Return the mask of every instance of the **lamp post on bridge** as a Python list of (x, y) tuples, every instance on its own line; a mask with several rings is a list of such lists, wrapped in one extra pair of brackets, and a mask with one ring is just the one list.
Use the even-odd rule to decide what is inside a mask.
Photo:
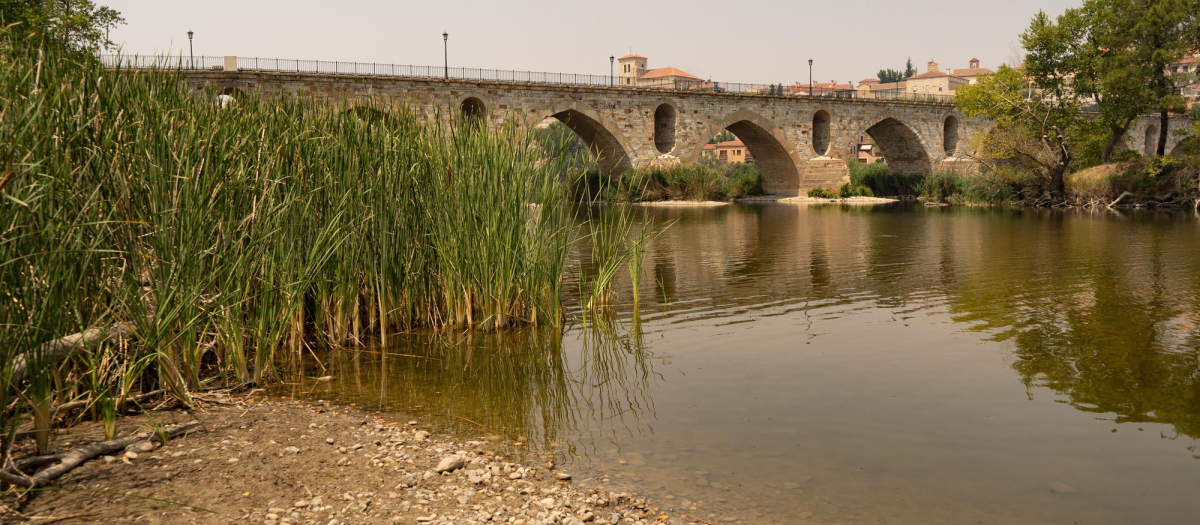
[(187, 34), (189, 41), (189, 49), (190, 65), (190, 69), (194, 69), (194, 59), (193, 38), (194, 34), (192, 30), (188, 30)]
[(444, 77), (447, 81), (449, 77), (448, 74), (448, 32), (444, 32), (442, 36), (444, 41)]
[(614, 64), (615, 56), (611, 55), (610, 56), (610, 79), (609, 77), (610, 84), (610, 88), (613, 84), (614, 68)]
[(813, 59), (808, 59), (809, 70), (809, 81), (810, 79), (809, 85), (810, 89), (809, 90), (810, 99), (813, 95), (813, 84), (812, 75)]

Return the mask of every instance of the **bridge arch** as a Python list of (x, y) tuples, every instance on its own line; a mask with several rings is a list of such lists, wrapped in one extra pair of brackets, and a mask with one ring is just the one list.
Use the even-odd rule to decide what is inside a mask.
[(656, 107), (654, 115), (654, 140), (655, 146), (658, 152), (664, 154), (669, 153), (675, 148), (676, 130), (676, 119), (677, 111), (673, 104), (669, 102), (660, 102)]
[(1159, 134), (1158, 126), (1154, 124), (1148, 124), (1145, 129), (1144, 138), (1143, 151), (1145, 155), (1152, 156), (1157, 152), (1157, 149)]
[[(792, 151), (783, 131), (771, 121), (752, 111), (745, 109), (740, 109), (725, 118), (710, 125), (703, 137), (711, 137), (726, 129), (745, 144), (746, 148), (753, 156), (761, 177), (764, 191), (770, 194), (792, 192), (798, 190), (800, 182), (799, 159)], [(700, 158), (703, 153), (704, 141), (699, 141), (691, 158)]]
[(926, 145), (919, 135), (907, 124), (892, 116), (888, 116), (868, 127), (864, 132), (872, 138), (884, 159), (893, 173), (905, 175), (924, 175), (932, 172), (933, 165)]
[(576, 102), (560, 102), (547, 109), (536, 113), (527, 127), (529, 129), (547, 118), (554, 118), (572, 130), (596, 156), (601, 171), (608, 176), (618, 174), (632, 167), (629, 144), (620, 132), (618, 126), (589, 106)]
[(459, 109), (465, 118), (480, 121), (486, 121), (487, 107), (483, 100), (476, 96), (468, 96), (461, 101), (459, 105)]
[(947, 157), (955, 157), (957, 152), (960, 135), (959, 131), (960, 127), (960, 121), (957, 116), (950, 114), (944, 117), (942, 130), (943, 130), (942, 138), (943, 150)]
[(819, 156), (824, 157), (829, 155), (831, 147), (831, 135), (832, 117), (829, 111), (822, 108), (814, 112), (811, 119), (811, 140), (813, 153)]

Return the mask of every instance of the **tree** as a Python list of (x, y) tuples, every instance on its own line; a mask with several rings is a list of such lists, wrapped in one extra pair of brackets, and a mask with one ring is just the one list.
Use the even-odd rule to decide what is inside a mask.
[(882, 69), (878, 71), (877, 76), (881, 83), (893, 83), (902, 81), (906, 78), (903, 72), (893, 69), (887, 68), (889, 69)]
[(912, 62), (911, 57), (909, 57), (906, 62), (903, 80), (910, 78), (916, 74), (917, 72)]
[[(1181, 84), (1188, 81), (1169, 68), (1197, 48), (1196, 32), (1200, 30), (1197, 11), (1200, 5), (1196, 0), (1087, 0), (1080, 15), (1087, 27), (1090, 50), (1095, 55), (1094, 90), (1098, 97), (1111, 99), (1109, 104), (1102, 104), (1101, 111), (1115, 125), (1126, 120), (1130, 122), (1138, 115), (1129, 116), (1133, 112), (1157, 111), (1160, 116), (1159, 129), (1168, 130), (1170, 113), (1186, 112), (1186, 101), (1178, 94)], [(1168, 136), (1165, 132), (1160, 134), (1155, 154), (1164, 155)]]
[(94, 52), (111, 47), (112, 43), (107, 36), (110, 29), (125, 22), (118, 11), (105, 6), (98, 6), (91, 0), (5, 0), (0, 7), (0, 22), (5, 25), (16, 24), (15, 29), (24, 34), (40, 35), (64, 44), (73, 49), (90, 52)]
[(1064, 177), (1074, 159), (1071, 133), (1078, 130), (1081, 118), (1079, 99), (1071, 91), (1070, 84), (1079, 66), (1071, 47), (1072, 29), (1054, 22), (1043, 12), (1039, 12), (1019, 39), (1027, 52), (1024, 70), (1018, 71), (1002, 65), (996, 74), (984, 77), (976, 84), (959, 88), (956, 92), (956, 104), (967, 117), (984, 117), (996, 123), (995, 129), (982, 137), (982, 149), (994, 159), (1010, 161), (1041, 175), (1051, 198), (1060, 200), (1065, 194)]

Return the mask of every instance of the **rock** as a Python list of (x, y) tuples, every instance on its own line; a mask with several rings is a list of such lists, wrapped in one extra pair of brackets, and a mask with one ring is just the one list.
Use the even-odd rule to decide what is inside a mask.
[(585, 523), (593, 522), (595, 519), (595, 514), (589, 510), (585, 510), (580, 516), (580, 520)]
[(462, 468), (465, 466), (466, 462), (463, 457), (455, 455), (453, 456), (447, 456), (441, 460), (435, 469), (436, 473), (452, 472)]
[(265, 519), (274, 521), (279, 519), (279, 515), (274, 513), (270, 513), (265, 516)]
[(138, 453), (145, 453), (154, 451), (156, 447), (153, 442), (147, 441), (139, 441), (141, 442), (134, 443), (126, 447), (125, 451), (132, 451)]
[(289, 454), (298, 454), (300, 453), (300, 449), (298, 447), (292, 446), (288, 446), (283, 449), (283, 452)]
[(568, 517), (562, 521), (563, 525), (583, 525), (583, 522), (578, 519), (574, 517)]
[(508, 477), (514, 480), (522, 478), (522, 473), (518, 471), (517, 471), (510, 473)]
[(540, 500), (539, 504), (545, 508), (549, 508), (554, 507), (556, 501), (552, 498), (547, 498)]
[(126, 451), (124, 455), (125, 458), (130, 459), (137, 459), (139, 456), (137, 452), (131, 451)]
[(298, 500), (293, 503), (293, 507), (300, 508), (308, 507), (310, 505), (310, 501), (306, 500)]
[(335, 440), (332, 438), (326, 438), (325, 442), (331, 445), (335, 443)]
[(555, 476), (557, 480), (564, 481), (569, 481), (572, 479), (571, 475), (565, 472), (560, 471)]
[(414, 439), (419, 442), (423, 442), (423, 441), (427, 440), (428, 436), (429, 436), (429, 432), (425, 431), (417, 431), (414, 435)]

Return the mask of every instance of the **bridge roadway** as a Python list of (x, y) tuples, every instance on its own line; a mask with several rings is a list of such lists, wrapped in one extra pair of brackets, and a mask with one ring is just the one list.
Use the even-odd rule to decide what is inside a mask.
[[(354, 104), (373, 99), (390, 108), (405, 107), (428, 118), (450, 118), (459, 114), (482, 119), (490, 126), (515, 125), (527, 130), (548, 118), (556, 118), (575, 132), (597, 155), (606, 174), (659, 163), (698, 162), (706, 142), (724, 129), (743, 141), (759, 166), (765, 192), (791, 196), (818, 186), (835, 189), (849, 179), (845, 159), (853, 156), (862, 136), (872, 138), (894, 173), (923, 174), (936, 170), (973, 170), (971, 137), (988, 129), (988, 122), (963, 117), (951, 103), (919, 101), (776, 96), (754, 94), (648, 90), (619, 87), (522, 83), (492, 81), (213, 69), (187, 72), (189, 83), (198, 88), (215, 87), (234, 97), (254, 89), (268, 95), (301, 95)], [(1157, 119), (1144, 118), (1135, 125), (1126, 140), (1126, 148), (1142, 151), (1157, 139)], [(1184, 119), (1173, 119), (1167, 149), (1174, 149), (1181, 138), (1174, 130), (1186, 126)]]

